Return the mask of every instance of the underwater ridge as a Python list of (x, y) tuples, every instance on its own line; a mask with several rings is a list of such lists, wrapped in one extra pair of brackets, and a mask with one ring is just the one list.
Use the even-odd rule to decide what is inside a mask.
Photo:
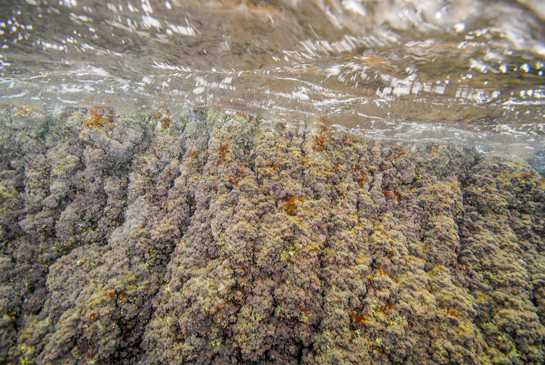
[(524, 161), (456, 145), (368, 140), (330, 130), (299, 127), (266, 121), (241, 113), (199, 108), (177, 116), (166, 111), (151, 115), (116, 116), (107, 108), (67, 108), (58, 118), (24, 107), (4, 106), (0, 112), (0, 363), (11, 364), (473, 364), (544, 364), (545, 266), (545, 180)]

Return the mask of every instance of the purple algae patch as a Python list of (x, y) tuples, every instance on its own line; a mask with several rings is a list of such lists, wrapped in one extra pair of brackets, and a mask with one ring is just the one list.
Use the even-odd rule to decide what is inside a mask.
[(453, 145), (375, 141), (328, 131), (297, 128), (215, 110), (196, 110), (181, 116), (116, 116), (104, 110), (68, 109), (57, 119), (35, 111), (21, 115), (15, 107), (5, 107), (0, 113), (0, 337), (0, 363), (73, 364), (395, 364), (540, 364), (544, 362), (545, 268), (545, 180), (524, 161)]

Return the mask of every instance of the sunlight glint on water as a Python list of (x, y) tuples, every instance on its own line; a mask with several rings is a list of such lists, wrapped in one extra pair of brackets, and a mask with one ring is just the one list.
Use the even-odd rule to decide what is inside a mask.
[(540, 145), (543, 133), (545, 52), (543, 19), (545, 12), (540, 2), (527, 0), (515, 3), (458, 0), (447, 4), (440, 1), (296, 1), (122, 1), (28, 1), (1, 4), (0, 95), (5, 103), (24, 104), (52, 111), (64, 106), (99, 105), (114, 107), (119, 112), (150, 109), (177, 104), (231, 108), (298, 123), (302, 121), (336, 124), (365, 135), (386, 138), (448, 140), (512, 147), (512, 151), (532, 150)]

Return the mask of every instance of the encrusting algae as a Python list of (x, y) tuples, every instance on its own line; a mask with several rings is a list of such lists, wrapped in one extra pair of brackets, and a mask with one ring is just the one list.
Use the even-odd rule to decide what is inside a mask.
[(0, 206), (0, 319), (0, 364), (167, 364), (176, 363), (353, 364), (390, 363), (419, 364), (544, 364), (545, 266), (544, 245), (545, 181), (523, 161), (452, 145), (415, 144), (372, 141), (322, 130), (316, 131), (263, 122), (258, 118), (212, 110), (196, 110), (180, 116), (115, 116), (105, 108), (68, 109), (58, 120), (36, 112), (7, 107), (0, 111), (1, 165)]

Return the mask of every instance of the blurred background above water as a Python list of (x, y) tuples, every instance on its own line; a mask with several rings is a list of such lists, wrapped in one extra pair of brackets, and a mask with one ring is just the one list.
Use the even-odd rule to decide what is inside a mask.
[(545, 2), (538, 0), (501, 1), (471, 0), (376, 0), (211, 0), (207, 1), (101, 0), (27, 0), (0, 2), (0, 102), (29, 105), (52, 112), (63, 106), (108, 106), (120, 113), (167, 108), (178, 105), (230, 108), (297, 123), (303, 121), (338, 125), (363, 135), (384, 138), (467, 142), (489, 148), (508, 148), (521, 155), (543, 155), (545, 83)]

